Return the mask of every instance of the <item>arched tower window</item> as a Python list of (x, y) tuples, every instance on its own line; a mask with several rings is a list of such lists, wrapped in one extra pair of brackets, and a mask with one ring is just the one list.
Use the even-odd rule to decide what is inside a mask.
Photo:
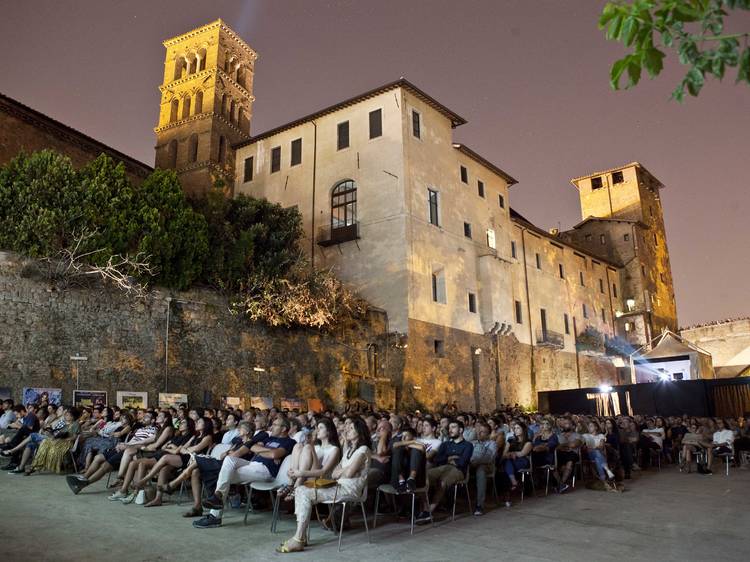
[(221, 114), (222, 116), (226, 116), (228, 105), (228, 97), (227, 93), (222, 95), (221, 104)]
[(180, 101), (176, 98), (172, 100), (170, 108), (170, 123), (172, 123), (178, 120), (179, 102)]
[(182, 119), (187, 119), (190, 115), (191, 104), (191, 100), (190, 96), (186, 96), (183, 101)]
[(194, 114), (198, 114), (202, 113), (203, 93), (202, 91), (198, 91), (195, 96), (195, 101)]
[(206, 66), (206, 49), (200, 49), (197, 54), (199, 60), (198, 65), (198, 70), (199, 72), (205, 70)]
[(331, 208), (331, 236), (339, 238), (343, 236), (349, 239), (348, 235), (352, 234), (356, 237), (357, 188), (354, 180), (345, 180), (336, 185), (332, 191)]
[(189, 139), (189, 162), (196, 162), (198, 157), (198, 134), (192, 134)]
[(236, 102), (232, 99), (230, 103), (229, 114), (229, 118), (230, 122), (235, 123), (236, 106)]
[(225, 162), (226, 154), (226, 140), (224, 136), (220, 136), (219, 140), (218, 155), (218, 161), (223, 164)]
[(174, 139), (169, 142), (168, 147), (168, 159), (167, 157), (168, 168), (173, 169), (177, 167), (177, 151), (178, 145), (177, 140)]
[(185, 61), (183, 57), (176, 58), (175, 65), (174, 80), (179, 80), (182, 76), (185, 65)]

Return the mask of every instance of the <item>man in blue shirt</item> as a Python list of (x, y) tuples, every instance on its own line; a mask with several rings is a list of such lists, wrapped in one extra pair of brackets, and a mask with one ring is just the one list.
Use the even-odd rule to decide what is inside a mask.
[(464, 426), (461, 421), (451, 421), (448, 427), (449, 440), (442, 442), (433, 460), (433, 468), (427, 471), (428, 485), (434, 489), (431, 503), (420, 513), (415, 522), (419, 524), (425, 524), (432, 520), (432, 514), (448, 489), (465, 479), (470, 463), (474, 446), (463, 438)]

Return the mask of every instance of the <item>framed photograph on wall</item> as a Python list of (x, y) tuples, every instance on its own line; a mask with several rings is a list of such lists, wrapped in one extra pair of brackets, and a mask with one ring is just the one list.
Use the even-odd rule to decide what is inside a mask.
[(273, 401), (272, 397), (263, 397), (255, 396), (251, 398), (251, 407), (263, 410), (270, 410), (273, 406)]
[(27, 387), (23, 387), (22, 402), (23, 404), (47, 402), (58, 406), (62, 404), (62, 389), (57, 388)]
[(182, 404), (188, 404), (188, 395), (181, 393), (159, 393), (158, 398), (158, 404), (160, 408), (178, 407)]
[(73, 402), (75, 406), (93, 407), (97, 405), (106, 406), (107, 404), (107, 391), (83, 390), (73, 390)]
[(122, 391), (117, 391), (116, 396), (116, 400), (117, 406), (121, 408), (140, 409), (144, 409), (148, 408), (148, 392)]

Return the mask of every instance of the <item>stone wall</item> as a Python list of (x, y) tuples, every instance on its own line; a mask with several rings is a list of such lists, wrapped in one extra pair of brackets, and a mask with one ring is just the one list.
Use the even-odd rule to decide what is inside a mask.
[[(76, 384), (75, 367), (69, 357), (81, 354), (89, 359), (80, 366), (78, 388), (108, 391), (111, 404), (115, 402), (116, 391), (148, 391), (150, 404), (155, 404), (160, 391), (187, 393), (192, 404), (218, 404), (221, 396), (273, 396), (277, 404), (281, 397), (319, 398), (329, 405), (343, 405), (347, 388), (357, 390), (359, 380), (373, 381), (382, 401), (393, 401), (389, 382), (393, 370), (402, 368), (401, 350), (392, 346), (386, 351), (385, 321), (381, 313), (371, 312), (366, 319), (329, 335), (310, 330), (291, 330), (254, 325), (230, 313), (227, 299), (208, 290), (179, 293), (156, 292), (146, 301), (135, 301), (102, 289), (55, 291), (44, 280), (32, 277), (30, 264), (11, 254), (0, 253), (0, 386), (12, 388), (13, 398), (18, 399), (24, 386), (62, 387), (64, 401), (71, 401)], [(169, 318), (168, 371), (165, 367), (168, 297), (172, 298)]]

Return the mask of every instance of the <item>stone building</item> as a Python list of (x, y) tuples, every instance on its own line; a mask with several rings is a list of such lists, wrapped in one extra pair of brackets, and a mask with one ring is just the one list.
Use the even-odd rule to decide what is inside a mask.
[(742, 318), (705, 324), (681, 329), (681, 335), (707, 351), (711, 354), (714, 368), (717, 378), (728, 378), (740, 376), (750, 376), (750, 318)]
[(75, 167), (81, 167), (103, 153), (123, 164), (130, 180), (135, 183), (139, 183), (152, 171), (151, 167), (112, 148), (64, 124), (9, 97), (0, 94), (0, 165), (4, 164), (23, 152), (30, 153), (45, 149), (52, 149), (69, 157)]
[(254, 66), (257, 55), (249, 46), (221, 21), (221, 19), (164, 42), (166, 52), (163, 84), (159, 87), (161, 95), (159, 119), (156, 129), (156, 168), (176, 169), (184, 190), (190, 195), (199, 196), (220, 181), (230, 195), (234, 184), (234, 163), (232, 146), (248, 138), (252, 111)]

